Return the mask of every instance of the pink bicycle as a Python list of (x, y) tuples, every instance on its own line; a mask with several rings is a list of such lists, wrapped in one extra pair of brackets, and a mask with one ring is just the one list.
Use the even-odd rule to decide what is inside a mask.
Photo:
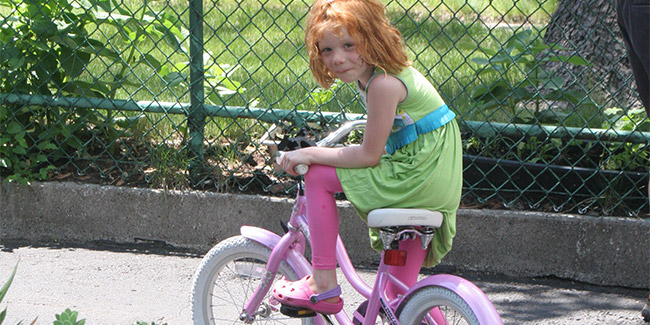
[[(317, 314), (309, 311), (282, 307), (271, 297), (270, 290), (277, 279), (285, 277), (289, 280), (297, 280), (311, 273), (311, 265), (303, 254), (310, 237), (305, 212), (305, 200), (301, 182), (285, 235), (280, 236), (268, 230), (250, 226), (241, 226), (241, 234), (224, 240), (211, 249), (203, 259), (193, 278), (192, 304), (194, 324), (234, 324), (238, 323), (301, 324), (334, 324), (330, 316)], [(337, 260), (344, 276), (354, 289), (368, 300), (353, 313), (352, 318), (344, 310), (333, 316), (339, 324), (438, 324), (503, 324), (499, 315), (485, 294), (471, 282), (460, 277), (447, 274), (438, 274), (426, 277), (409, 288), (388, 273), (389, 265), (399, 265), (407, 257), (394, 248), (398, 240), (419, 237), (424, 248), (428, 245), (442, 221), (441, 212), (418, 209), (376, 209), (368, 215), (368, 226), (379, 228), (384, 246), (373, 286), (367, 285), (357, 273), (351, 262), (340, 236), (337, 240)], [(350, 132), (365, 126), (365, 121), (347, 122), (316, 145), (329, 146), (337, 143)], [(392, 300), (387, 298), (384, 292), (389, 281), (402, 288), (405, 293)], [(306, 166), (302, 166), (302, 173), (306, 172)]]

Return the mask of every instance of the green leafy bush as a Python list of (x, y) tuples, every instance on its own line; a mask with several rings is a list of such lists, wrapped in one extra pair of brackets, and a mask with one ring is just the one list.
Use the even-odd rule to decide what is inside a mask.
[[(115, 99), (132, 89), (137, 93), (143, 87), (158, 94), (187, 94), (189, 75), (188, 32), (179, 16), (166, 12), (154, 12), (146, 4), (132, 11), (120, 0), (25, 0), (0, 0), (0, 6), (10, 8), (8, 16), (4, 14), (0, 34), (0, 94), (36, 95)], [(143, 113), (136, 114), (91, 108), (60, 108), (41, 101), (36, 105), (8, 104), (0, 108), (0, 176), (7, 182), (16, 181), (27, 185), (31, 181), (47, 178), (49, 170), (76, 159), (110, 156), (112, 160), (118, 160), (123, 141), (138, 141), (145, 132), (138, 132), (139, 121), (147, 116)], [(211, 53), (206, 53), (205, 79), (206, 101), (211, 104), (223, 105), (224, 97), (243, 92), (244, 88), (230, 77), (238, 66), (216, 63)]]
[[(86, 25), (92, 22), (93, 18), (89, 13), (81, 14), (65, 0), (43, 2), (36, 0), (17, 1), (11, 0), (0, 0), (0, 5), (13, 8), (12, 16), (5, 20), (0, 36), (0, 93), (55, 95), (100, 95), (105, 92), (105, 85), (100, 82), (88, 83), (76, 79), (83, 73), (85, 67), (96, 53), (117, 59), (118, 55), (108, 49), (96, 50), (105, 46), (99, 41), (91, 38), (86, 30)], [(32, 180), (46, 178), (49, 170), (54, 168), (50, 158), (56, 151), (60, 154), (70, 154), (81, 147), (84, 141), (88, 139), (93, 125), (101, 125), (99, 114), (91, 110), (68, 110), (54, 107), (17, 105), (0, 106), (0, 171), (9, 175), (4, 181), (16, 181), (27, 185)]]
[[(475, 57), (470, 60), (483, 67), (478, 71), (478, 78), (483, 81), (487, 77), (496, 77), (495, 81), (478, 85), (471, 90), (472, 99), (478, 103), (479, 109), (488, 110), (502, 108), (508, 113), (513, 122), (529, 124), (538, 123), (545, 123), (556, 124), (566, 115), (546, 109), (549, 102), (567, 102), (572, 104), (593, 105), (586, 92), (580, 91), (563, 89), (566, 82), (563, 77), (554, 75), (551, 71), (545, 69), (543, 63), (551, 61), (568, 62), (577, 65), (588, 65), (587, 61), (578, 56), (564, 56), (556, 53), (564, 49), (554, 44), (547, 44), (536, 33), (528, 29), (517, 32), (504, 44), (496, 50), (486, 47), (479, 48), (487, 57)], [(523, 110), (529, 111), (524, 114)]]
[(7, 108), (0, 106), (0, 173), (3, 169), (10, 170), (8, 177), (5, 178), (4, 182), (15, 182), (26, 184), (35, 179), (43, 179), (47, 177), (48, 171), (54, 168), (49, 162), (45, 152), (51, 152), (57, 148), (48, 138), (41, 138), (36, 126), (32, 128), (26, 129), (16, 121), (7, 119), (8, 112)]
[[(0, 0), (0, 6), (12, 8), (11, 16), (5, 17), (0, 35), (0, 93), (76, 96), (114, 98), (118, 89), (128, 86), (140, 87), (139, 83), (131, 82), (125, 74), (136, 66), (146, 66), (155, 71), (159, 71), (162, 65), (152, 55), (134, 50), (140, 43), (162, 40), (180, 49), (184, 34), (176, 21), (167, 15), (145, 16), (145, 9), (141, 9), (140, 20), (136, 19), (115, 0), (88, 0), (84, 1), (52, 0), (44, 2), (39, 0)], [(55, 163), (56, 157), (66, 158), (105, 153), (114, 154), (116, 139), (131, 135), (127, 130), (139, 117), (115, 117), (111, 112), (104, 114), (95, 109), (72, 109), (39, 105), (26, 105), (10, 104), (0, 107), (0, 172), (5, 182), (14, 181), (26, 184), (33, 180), (44, 179)], [(97, 30), (101, 24), (114, 27), (127, 37), (111, 39), (112, 46), (106, 46), (101, 33), (90, 33), (89, 30)], [(118, 72), (104, 73), (98, 77), (90, 74), (87, 68), (97, 61)]]
[[(639, 171), (643, 171), (650, 163), (650, 146), (642, 143), (612, 143), (607, 145), (607, 151), (603, 152), (603, 168), (607, 169)], [(624, 131), (635, 131), (650, 132), (650, 119), (646, 117), (646, 111), (642, 108), (632, 109), (626, 112), (620, 108), (609, 108), (604, 111), (609, 120), (603, 123), (603, 128)]]

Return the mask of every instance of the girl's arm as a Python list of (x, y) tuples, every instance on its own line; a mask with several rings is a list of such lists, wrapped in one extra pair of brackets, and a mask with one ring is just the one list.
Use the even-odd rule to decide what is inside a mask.
[(391, 75), (381, 75), (374, 78), (369, 85), (367, 103), (367, 119), (363, 142), (360, 146), (330, 148), (322, 147), (310, 147), (285, 153), (280, 164), (289, 173), (294, 174), (293, 167), (298, 164), (318, 164), (349, 168), (358, 168), (374, 166), (378, 164), (381, 157), (385, 152), (385, 146), (393, 125), (397, 104), (406, 98), (406, 88), (400, 80)]

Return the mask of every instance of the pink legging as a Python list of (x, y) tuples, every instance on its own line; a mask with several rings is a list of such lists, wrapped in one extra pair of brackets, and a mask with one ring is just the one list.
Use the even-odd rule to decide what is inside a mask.
[[(339, 220), (335, 197), (335, 193), (344, 192), (334, 167), (321, 165), (311, 165), (308, 172), (305, 176), (305, 191), (307, 202), (307, 215), (311, 237), (312, 255), (312, 266), (317, 269), (335, 269), (337, 264), (335, 254), (336, 248), (336, 242), (339, 231)], [(390, 266), (390, 273), (409, 287), (416, 283), (418, 275), (427, 251), (422, 249), (418, 239), (399, 242), (400, 249), (407, 251), (407, 262), (405, 266)], [(401, 292), (396, 287), (389, 285), (386, 293), (389, 298), (393, 298)]]

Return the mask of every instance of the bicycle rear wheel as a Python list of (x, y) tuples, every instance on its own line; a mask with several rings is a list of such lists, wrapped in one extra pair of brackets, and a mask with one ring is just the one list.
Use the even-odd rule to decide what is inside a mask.
[(424, 324), (434, 324), (433, 320), (438, 324), (480, 324), (477, 316), (466, 302), (457, 294), (451, 290), (443, 287), (435, 286), (428, 286), (419, 290), (410, 296), (404, 306), (398, 314), (398, 318), (401, 324), (415, 325)]
[[(239, 236), (235, 236), (222, 241), (214, 247), (207, 253), (193, 278), (192, 304), (194, 324), (234, 324), (243, 323), (238, 318), (245, 304), (259, 285), (271, 252), (271, 250), (255, 241)], [(268, 302), (269, 295), (268, 293), (259, 308), (254, 324), (313, 324), (312, 319), (300, 319), (290, 318), (280, 313), (275, 306), (271, 306)], [(297, 274), (286, 262), (281, 262), (276, 279), (286, 276), (288, 280), (298, 280)]]

